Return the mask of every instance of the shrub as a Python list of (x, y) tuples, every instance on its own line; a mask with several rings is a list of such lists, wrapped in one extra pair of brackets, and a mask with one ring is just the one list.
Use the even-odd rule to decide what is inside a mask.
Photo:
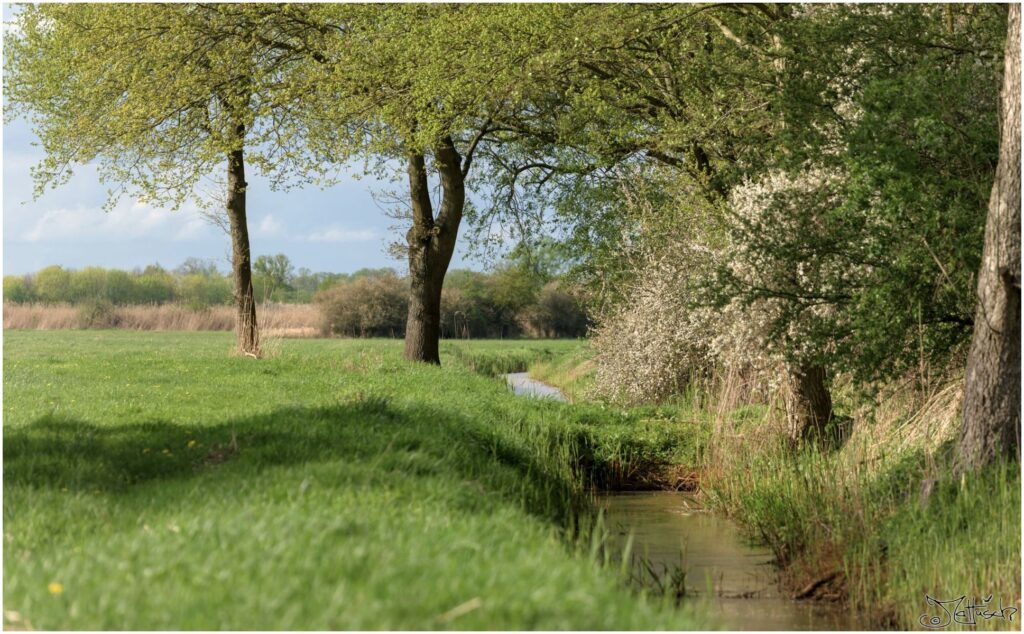
[(135, 290), (133, 303), (143, 304), (152, 303), (160, 304), (172, 301), (175, 297), (176, 285), (174, 276), (161, 268), (156, 266), (148, 266), (141, 276), (135, 278)]
[(539, 293), (534, 304), (529, 305), (519, 312), (519, 320), (524, 332), (532, 337), (580, 337), (586, 334), (589, 320), (578, 297), (567, 291), (559, 281), (553, 281), (544, 286)]
[(118, 327), (119, 323), (119, 319), (114, 305), (109, 300), (103, 299), (93, 299), (78, 305), (77, 316), (78, 327), (84, 329), (105, 329)]
[(69, 295), (65, 299), (72, 301), (89, 300), (97, 300), (106, 297), (107, 273), (105, 269), (97, 267), (88, 267), (79, 271), (70, 272), (70, 282)]
[(199, 310), (211, 306), (225, 304), (229, 302), (232, 296), (232, 289), (231, 282), (225, 277), (218, 275), (207, 275), (195, 273), (185, 275), (181, 279), (179, 289), (179, 297), (186, 305), (195, 310)]
[(106, 298), (116, 305), (123, 305), (133, 303), (136, 295), (135, 285), (135, 279), (129, 272), (114, 269), (107, 271), (106, 290)]
[(71, 281), (71, 273), (59, 266), (50, 266), (39, 271), (35, 276), (33, 282), (36, 295), (41, 302), (51, 303), (68, 301)]
[(32, 296), (31, 289), (27, 281), (24, 277), (16, 276), (5, 276), (3, 280), (3, 297), (4, 301), (16, 303), (24, 303), (32, 300)]
[(408, 288), (405, 281), (392, 274), (375, 277), (362, 277), (348, 284), (339, 285), (317, 294), (315, 300), (321, 310), (322, 320), (321, 330), (325, 334), (362, 337), (383, 336), (404, 336), (408, 307)]

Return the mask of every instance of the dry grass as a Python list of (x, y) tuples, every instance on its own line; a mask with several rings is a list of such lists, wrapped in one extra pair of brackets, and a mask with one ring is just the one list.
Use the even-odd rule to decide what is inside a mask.
[[(890, 383), (871, 400), (861, 402), (853, 411), (849, 411), (843, 425), (849, 434), (837, 456), (840, 462), (850, 467), (878, 466), (892, 458), (899, 458), (908, 451), (923, 450), (927, 456), (934, 454), (942, 444), (955, 437), (959, 429), (963, 386), (963, 371), (938, 372), (924, 384), (914, 376)], [(740, 371), (727, 371), (712, 382), (709, 406), (712, 415), (714, 440), (710, 444), (708, 466), (716, 471), (742, 468), (754, 455), (761, 454), (767, 447), (782, 443), (792, 432), (786, 413), (786, 399), (792, 398), (785, 380), (769, 387), (765, 375), (746, 376)], [(834, 393), (841, 400), (846, 400), (839, 394), (850, 390), (841, 380)], [(745, 412), (741, 422), (737, 421), (737, 412)]]
[(961, 407), (964, 382), (962, 372), (948, 378), (934, 381), (933, 385), (923, 387), (910, 380), (898, 382), (877, 396), (874, 402), (866, 404), (853, 413), (853, 430), (841, 453), (848, 462), (870, 464), (901, 455), (908, 450), (921, 449), (928, 455), (934, 454), (943, 443), (956, 437), (961, 423)]
[[(150, 305), (111, 306), (109, 320), (111, 326), (119, 329), (165, 331), (232, 331), (235, 324), (235, 310), (233, 306), (215, 306), (198, 311), (177, 304)], [(82, 327), (82, 307), (69, 304), (19, 304), (5, 303), (3, 307), (3, 329), (31, 329), (44, 330), (77, 329)], [(313, 304), (268, 304), (258, 308), (258, 315), (264, 335), (275, 337), (314, 337), (320, 334), (320, 313)]]

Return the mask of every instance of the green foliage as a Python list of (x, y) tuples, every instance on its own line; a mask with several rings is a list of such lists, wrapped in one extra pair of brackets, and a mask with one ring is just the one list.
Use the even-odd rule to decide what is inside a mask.
[(41, 270), (34, 276), (32, 284), (35, 296), (41, 301), (49, 303), (65, 301), (70, 297), (71, 281), (71, 273), (59, 266), (50, 266)]
[(81, 270), (72, 272), (70, 278), (69, 299), (73, 301), (88, 300), (97, 300), (107, 296), (107, 271), (98, 267), (88, 267)]
[(3, 300), (16, 303), (24, 303), (33, 300), (32, 291), (24, 276), (4, 276), (3, 281)]
[(129, 272), (113, 269), (107, 272), (106, 288), (108, 300), (117, 305), (123, 305), (134, 303), (136, 298), (135, 293), (135, 278)]
[[(790, 182), (781, 183), (777, 174), (763, 174), (744, 187), (760, 190), (758, 203), (733, 205), (733, 257), (726, 258), (726, 275), (712, 282), (718, 290), (749, 303), (767, 300), (774, 304), (772, 336), (789, 356), (809, 357), (871, 382), (925, 363), (942, 363), (970, 337), (975, 302), (973, 277), (979, 266), (986, 205), (998, 151), (997, 99), (1002, 67), (997, 58), (1005, 33), (1004, 12), (984, 7), (846, 7), (811, 13), (786, 35), (793, 38), (786, 115), (794, 120), (779, 139), (778, 164), (790, 170)], [(806, 37), (813, 48), (798, 45)]]
[(552, 280), (541, 289), (534, 303), (521, 309), (521, 321), (525, 332), (533, 336), (558, 336), (581, 337), (587, 334), (589, 322), (588, 317), (581, 304), (580, 298), (566, 290), (563, 284)]
[(260, 255), (253, 261), (254, 291), (259, 298), (271, 298), (282, 297), (294, 290), (289, 283), (294, 276), (294, 268), (285, 254), (278, 254), (274, 256)]
[(232, 298), (232, 284), (226, 277), (218, 274), (206, 275), (198, 273), (190, 273), (180, 278), (176, 294), (179, 299), (192, 308), (199, 309), (215, 305), (229, 304)]
[(27, 115), (47, 155), (34, 171), (38, 192), (66, 181), (73, 166), (96, 161), (101, 179), (116, 184), (108, 203), (113, 204), (123, 193), (131, 193), (148, 203), (178, 207), (191, 197), (201, 206), (212, 203), (196, 189), (200, 181), (224, 166), (228, 152), (247, 147), (247, 161), (280, 186), (292, 178), (315, 181), (326, 166), (319, 156), (314, 161), (302, 151), (305, 130), (286, 107), (298, 98), (288, 72), (305, 57), (300, 26), (288, 17), (292, 10), (223, 5), (124, 5), (27, 5), (13, 17), (18, 26), (8, 39), (4, 82), (8, 115)]

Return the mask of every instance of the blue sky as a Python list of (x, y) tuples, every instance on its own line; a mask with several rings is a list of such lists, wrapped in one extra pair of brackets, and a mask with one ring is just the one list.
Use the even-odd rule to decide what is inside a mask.
[[(79, 167), (70, 182), (34, 200), (30, 169), (43, 155), (29, 126), (24, 120), (3, 121), (3, 274), (26, 274), (52, 264), (75, 268), (92, 265), (130, 269), (155, 262), (172, 269), (188, 257), (213, 258), (223, 270), (227, 270), (230, 247), (228, 235), (205, 220), (193, 207), (172, 211), (139, 203), (127, 196), (110, 213), (102, 210), (108, 188), (99, 182), (94, 167)], [(400, 236), (391, 227), (398, 222), (386, 215), (373, 198), (373, 190), (394, 189), (402, 184), (345, 176), (338, 185), (325, 190), (312, 187), (274, 193), (258, 175), (249, 175), (248, 215), (253, 255), (285, 253), (296, 266), (318, 271), (350, 272), (360, 268), (390, 266), (402, 271), (406, 264), (387, 255), (386, 246)], [(451, 267), (481, 268), (479, 263), (467, 259), (467, 245), (461, 240)]]

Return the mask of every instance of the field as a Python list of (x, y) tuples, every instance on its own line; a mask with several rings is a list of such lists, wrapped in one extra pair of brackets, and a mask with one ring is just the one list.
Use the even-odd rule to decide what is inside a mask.
[(626, 590), (620, 577), (602, 561), (599, 530), (587, 530), (588, 486), (655, 460), (668, 448), (664, 428), (648, 425), (639, 414), (583, 404), (574, 406), (514, 398), (500, 382), (464, 367), (471, 364), (490, 374), (571, 351), (577, 342), (446, 342), (441, 369), (402, 362), (400, 341), (288, 340), (276, 342), (270, 358), (257, 361), (232, 355), (230, 333), (143, 333), (123, 331), (6, 331), (4, 335), (4, 599), (6, 627), (47, 629), (237, 629), (408, 628), (679, 629), (705, 626), (696, 614), (670, 608), (663, 599)]

